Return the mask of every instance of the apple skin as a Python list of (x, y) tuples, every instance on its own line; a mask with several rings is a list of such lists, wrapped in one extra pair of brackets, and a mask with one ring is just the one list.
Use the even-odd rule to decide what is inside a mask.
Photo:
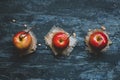
[(94, 32), (90, 35), (89, 42), (90, 46), (96, 51), (99, 51), (103, 49), (107, 46), (108, 42), (108, 39), (105, 33), (104, 32), (96, 31), (98, 32)]
[[(13, 43), (16, 48), (20, 50), (25, 50), (29, 48), (32, 42), (32, 38), (30, 34), (25, 32), (26, 31), (21, 31), (17, 33), (16, 33), (13, 38)], [(24, 35), (24, 37), (22, 38), (19, 37), (22, 35)]]
[(57, 33), (53, 36), (52, 43), (55, 48), (59, 49), (63, 49), (67, 48), (69, 44), (69, 40), (68, 35), (62, 32), (59, 32)]

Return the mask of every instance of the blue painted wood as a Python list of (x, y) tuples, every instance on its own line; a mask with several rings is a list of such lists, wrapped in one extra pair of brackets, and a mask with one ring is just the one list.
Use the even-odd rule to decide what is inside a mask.
[[(0, 80), (120, 80), (119, 75), (120, 77), (120, 34), (120, 1), (118, 0), (6, 0), (4, 1), (0, 1)], [(53, 58), (52, 52), (44, 43), (44, 37), (53, 25), (56, 25), (61, 27), (65, 30), (71, 33), (71, 29), (75, 31), (77, 35), (78, 43), (69, 57), (63, 57), (58, 59), (54, 57)], [(107, 51), (98, 57), (92, 56), (85, 50), (84, 36), (85, 37), (89, 29), (101, 28), (101, 24), (105, 26), (108, 32), (110, 32), (110, 39), (111, 39), (113, 43)], [(34, 26), (36, 27), (33, 31), (36, 35), (38, 39), (38, 43), (42, 43), (42, 46), (38, 46), (37, 51), (33, 54), (27, 56), (21, 57), (18, 56), (16, 51), (12, 43), (12, 38), (15, 33), (21, 30), (25, 29), (23, 25), (26, 24), (31, 27)], [(13, 19), (17, 20), (15, 21), (17, 22), (12, 22)]]

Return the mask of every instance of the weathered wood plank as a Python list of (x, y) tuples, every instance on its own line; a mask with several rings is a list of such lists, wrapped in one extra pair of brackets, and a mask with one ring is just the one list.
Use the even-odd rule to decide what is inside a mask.
[[(116, 0), (90, 0), (92, 1), (86, 0), (32, 0), (25, 0), (27, 1), (21, 0), (15, 0), (9, 1), (11, 0), (7, 0), (5, 1), (1, 1), (0, 4), (0, 59), (0, 79), (3, 80), (119, 80), (120, 72), (120, 44), (119, 46), (120, 40), (120, 17), (119, 13), (120, 5), (120, 1)], [(62, 27), (62, 28), (70, 33), (73, 29), (77, 35), (78, 44), (77, 45), (69, 57), (66, 57), (56, 58), (51, 54), (53, 54), (51, 50), (45, 44), (44, 37), (47, 33), (52, 27), (54, 25)], [(88, 29), (100, 28), (103, 24), (106, 28), (109, 33), (110, 31), (110, 39), (111, 39), (113, 43), (110, 47), (105, 53), (98, 57), (91, 56), (85, 49), (84, 37), (85, 37), (88, 31)], [(36, 35), (39, 43), (43, 44), (40, 46), (38, 46), (37, 51), (33, 54), (27, 56), (21, 57), (18, 56), (14, 47), (12, 43), (12, 38), (15, 33), (19, 31), (24, 29), (24, 24), (25, 24), (31, 27), (34, 26), (36, 27), (33, 31)], [(15, 21), (17, 22), (12, 22), (13, 19), (17, 20)]]

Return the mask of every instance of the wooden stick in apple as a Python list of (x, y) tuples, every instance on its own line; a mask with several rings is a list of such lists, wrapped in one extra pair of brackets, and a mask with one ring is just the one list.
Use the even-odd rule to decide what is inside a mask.
[(103, 26), (102, 25), (101, 29), (97, 29), (91, 30), (89, 31), (87, 36), (86, 36), (85, 40), (87, 47), (87, 48), (91, 53), (95, 53), (96, 54), (100, 53), (104, 51), (106, 51), (106, 49), (110, 46), (108, 45), (112, 43), (111, 40), (110, 40), (108, 35), (106, 31), (105, 32), (105, 27)]
[(31, 28), (23, 30), (24, 31), (20, 31), (13, 36), (13, 43), (14, 45), (21, 54), (22, 55), (24, 55), (32, 53), (36, 50), (37, 46), (37, 40), (35, 36), (31, 30), (35, 27), (31, 27)]
[(47, 45), (51, 48), (55, 56), (69, 56), (76, 44), (77, 40), (76, 41), (76, 36), (71, 34), (74, 34), (72, 33), (70, 34), (63, 30), (62, 28), (54, 26), (53, 28), (52, 26), (52, 28), (45, 37), (45, 41)]

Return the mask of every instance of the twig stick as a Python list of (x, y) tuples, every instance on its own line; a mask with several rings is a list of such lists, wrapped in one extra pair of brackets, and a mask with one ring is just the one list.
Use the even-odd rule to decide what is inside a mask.
[(71, 31), (71, 32), (67, 39), (68, 39), (72, 36), (74, 31)]
[(36, 27), (31, 27), (29, 30), (22, 34), (21, 34), (19, 38), (22, 40), (24, 38), (25, 38), (28, 33), (34, 28)]

